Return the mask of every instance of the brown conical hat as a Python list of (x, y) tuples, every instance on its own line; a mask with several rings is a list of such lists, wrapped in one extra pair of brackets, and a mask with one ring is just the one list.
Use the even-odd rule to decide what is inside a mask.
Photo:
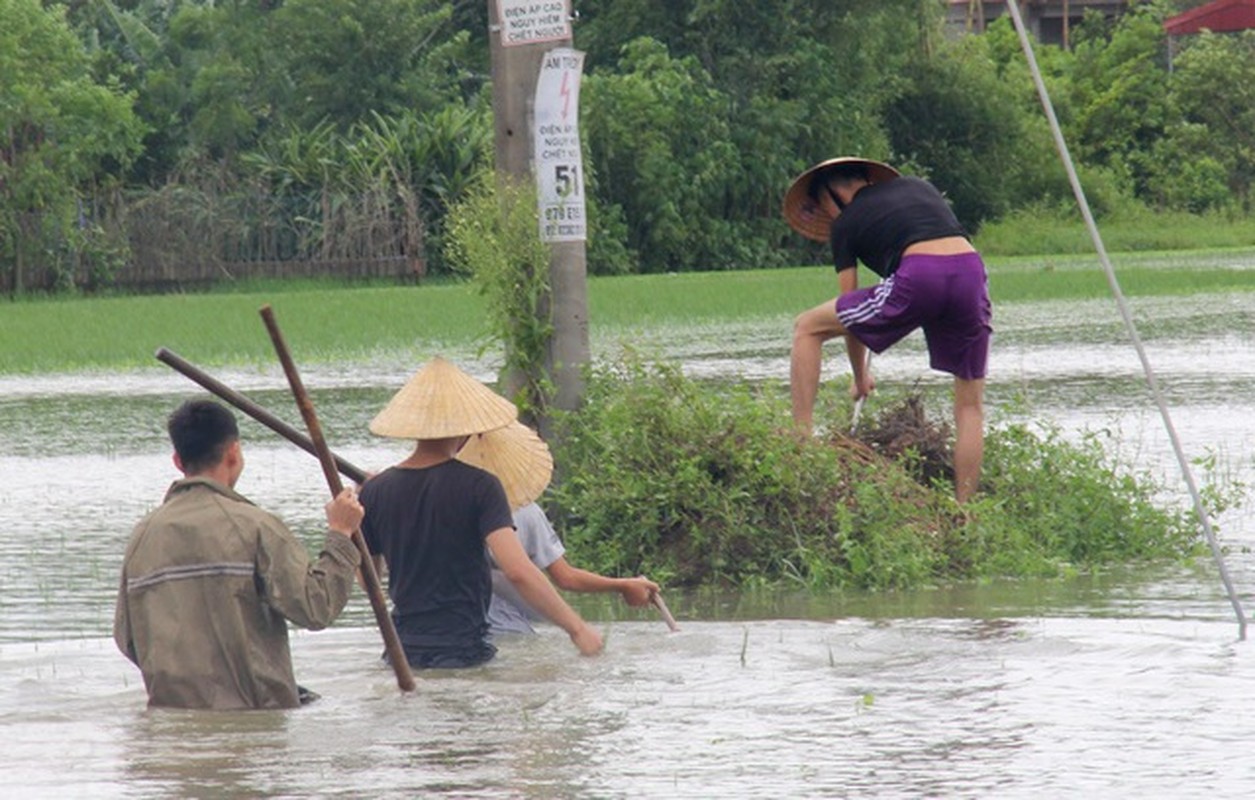
[(376, 416), (368, 426), (372, 433), (382, 436), (406, 439), (434, 439), (464, 436), (500, 428), (517, 419), (517, 407), (444, 358), (437, 356), (415, 374)]
[(553, 460), (547, 444), (530, 428), (516, 421), (502, 428), (471, 436), (457, 456), (459, 460), (492, 473), (501, 481), (512, 509), (518, 509), (534, 501), (543, 493), (552, 476)]
[(797, 232), (814, 241), (827, 242), (831, 226), (835, 216), (831, 216), (811, 198), (809, 193), (812, 180), (822, 172), (844, 165), (860, 165), (866, 168), (870, 183), (881, 183), (901, 176), (892, 166), (876, 161), (853, 157), (839, 157), (826, 160), (811, 167), (797, 177), (786, 192), (783, 203), (783, 215), (790, 226)]

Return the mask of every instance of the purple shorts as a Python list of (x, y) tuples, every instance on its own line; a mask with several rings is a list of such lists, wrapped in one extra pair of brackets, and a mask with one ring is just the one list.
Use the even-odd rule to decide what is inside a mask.
[(874, 352), (881, 353), (917, 328), (923, 328), (932, 367), (964, 379), (984, 379), (991, 333), (991, 311), (986, 270), (978, 253), (964, 253), (955, 255), (909, 255), (903, 257), (896, 272), (877, 285), (859, 289), (839, 297), (836, 302), (836, 314), (847, 330)]

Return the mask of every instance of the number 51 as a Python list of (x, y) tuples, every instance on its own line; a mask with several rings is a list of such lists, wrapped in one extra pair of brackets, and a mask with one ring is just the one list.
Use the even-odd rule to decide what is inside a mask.
[(578, 166), (572, 165), (556, 165), (555, 170), (555, 188), (559, 197), (566, 197), (579, 194)]

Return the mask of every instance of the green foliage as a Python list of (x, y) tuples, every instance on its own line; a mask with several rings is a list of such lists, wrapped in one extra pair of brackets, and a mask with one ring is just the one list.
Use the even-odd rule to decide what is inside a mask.
[[(549, 495), (567, 548), (592, 569), (617, 574), (644, 572), (685, 586), (796, 582), (811, 588), (917, 586), (940, 581), (990, 575), (1050, 575), (1074, 568), (1090, 569), (1131, 559), (1175, 558), (1194, 551), (1198, 539), (1187, 515), (1155, 507), (1156, 484), (1148, 478), (1127, 476), (1107, 459), (1093, 437), (1073, 445), (1051, 431), (1040, 437), (1019, 426), (994, 431), (988, 436), (982, 496), (962, 510), (951, 500), (952, 486), (924, 487), (912, 479), (909, 462), (889, 462), (839, 434), (825, 439), (798, 438), (791, 430), (785, 396), (769, 387), (700, 383), (686, 378), (673, 366), (646, 362), (630, 353), (618, 363), (601, 367), (590, 378), (586, 408), (559, 418), (562, 435), (554, 455), (562, 476)], [(849, 419), (849, 408), (825, 408), (817, 416)]]
[(545, 364), (554, 323), (550, 312), (549, 247), (540, 239), (536, 192), (533, 186), (513, 184), (508, 177), (484, 170), (478, 182), (450, 212), (447, 243), (449, 262), (457, 269), (471, 276), (487, 307), (489, 341), (505, 345), (507, 382), (515, 387), (511, 398), (524, 414), (532, 418), (545, 417), (552, 391)]
[(893, 149), (899, 156), (924, 167), (930, 179), (943, 188), (958, 217), (969, 230), (976, 230), (987, 219), (999, 217), (1021, 198), (1016, 196), (1021, 169), (1024, 159), (1025, 139), (1020, 130), (1027, 125), (1027, 113), (1021, 110), (1013, 88), (1000, 78), (980, 39), (966, 39), (956, 46), (942, 48), (938, 54), (916, 59), (907, 67), (908, 88), (887, 105), (885, 117)]
[[(723, 166), (732, 156), (727, 143), (726, 100), (693, 58), (673, 60), (659, 42), (642, 38), (628, 47), (616, 75), (590, 76), (582, 85), (581, 96), (588, 109), (586, 131), (590, 160), (598, 165), (595, 190), (611, 187), (624, 201), (615, 205), (628, 225), (626, 247), (640, 256), (642, 271), (660, 271), (694, 265), (694, 259), (714, 258), (730, 232), (715, 213), (726, 177)], [(728, 267), (728, 262), (722, 259), (706, 267)]]
[[(490, 4), (428, 0), (92, 0), (46, 0), (42, 17), (67, 16), (81, 46), (60, 35), (12, 45), (35, 2), (7, 0), (0, 61), (25, 48), (45, 60), (49, 77), (67, 65), (134, 109), (130, 120), (74, 125), (124, 111), (46, 88), (4, 65), (5, 92), (60, 118), (55, 127), (84, 141), (47, 157), (85, 165), (73, 183), (100, 235), (68, 235), (80, 216), (60, 192), (56, 204), (37, 198), (5, 221), (4, 258), (12, 265), (20, 238), (25, 262), (64, 276), (92, 262), (100, 280), (118, 271), (117, 259), (187, 264), (207, 253), (221, 259), (353, 258), (401, 255), (442, 274), (444, 217), (474, 175), (492, 138), (488, 105)], [(574, 43), (588, 54), (581, 120), (588, 185), (588, 269), (593, 275), (782, 266), (825, 259), (824, 249), (791, 233), (780, 217), (780, 197), (793, 175), (820, 159), (844, 153), (883, 158), (939, 184), (971, 231), (1070, 205), (1071, 193), (1011, 23), (1004, 14), (983, 35), (942, 36), (943, 3), (928, 0), (580, 0)], [(1115, 23), (1092, 13), (1072, 32), (1073, 51), (1039, 43), (1033, 48), (1094, 211), (1105, 224), (1136, 217), (1139, 205), (1170, 212), (1249, 214), (1255, 132), (1255, 34), (1177, 37), (1170, 70), (1162, 19), (1184, 7), (1178, 0), (1131, 3)], [(37, 194), (66, 184), (44, 178), (34, 158), (20, 169), (23, 184)], [(175, 198), (196, 198), (204, 224), (183, 224)], [(1049, 245), (1050, 237), (1028, 234), (1018, 251)], [(1151, 221), (1145, 237), (1166, 245)], [(172, 239), (149, 247), (144, 237)]]
[[(1245, 31), (1240, 34), (1219, 35), (1206, 32), (1196, 37), (1175, 60), (1170, 82), (1172, 98), (1181, 115), (1180, 121), (1168, 131), (1168, 142), (1155, 154), (1165, 176), (1158, 182), (1161, 189), (1175, 177), (1188, 185), (1173, 207), (1216, 207), (1222, 203), (1221, 186), (1226, 184), (1245, 212), (1250, 212), (1251, 183), (1255, 176), (1255, 32)], [(1170, 203), (1174, 199), (1169, 195), (1164, 198)]]
[[(450, 207), (469, 189), (480, 166), (489, 158), (491, 143), (490, 121), (481, 109), (452, 106), (425, 114), (409, 111), (391, 117), (376, 114), (340, 133), (327, 122), (307, 130), (294, 127), (271, 137), (263, 147), (243, 158), (244, 165), (258, 181), (270, 207), (269, 224), (289, 227), (298, 244), (294, 255), (369, 256), (372, 242), (378, 247), (395, 238), (402, 252), (413, 260), (424, 262), (426, 273), (444, 273), (444, 223)], [(245, 191), (256, 191), (258, 187), (250, 184)]]
[(454, 29), (449, 4), (430, 0), (291, 0), (285, 3), (143, 2), (122, 4), (105, 0), (77, 13), (85, 36), (98, 45), (97, 62), (124, 76), (139, 95), (138, 111), (153, 129), (147, 144), (149, 159), (141, 164), (140, 178), (154, 184), (203, 159), (228, 159), (259, 146), (272, 130), (311, 129), (324, 122), (342, 133), (357, 124), (369, 124), (373, 115), (393, 116), (415, 111), (432, 114), (463, 99), (463, 87), (478, 85), (466, 72), (468, 33)]
[[(940, 8), (910, 0), (817, 3), (804, 0), (770, 0), (756, 3), (637, 0), (633, 2), (591, 2), (582, 4), (575, 42), (589, 53), (589, 75), (583, 92), (590, 161), (601, 176), (592, 184), (594, 203), (626, 223), (623, 252), (637, 261), (633, 271), (652, 272), (686, 269), (729, 269), (786, 264), (812, 248), (787, 234), (779, 215), (780, 192), (794, 174), (837, 151), (884, 157), (888, 151), (878, 109), (904, 84), (897, 71), (910, 49), (902, 46), (902, 18), (917, 19), (922, 37)], [(590, 269), (601, 274), (618, 270), (603, 267), (597, 241), (590, 250)]]
[(287, 122), (301, 128), (325, 120), (342, 129), (380, 114), (393, 115), (416, 109), (430, 114), (459, 98), (458, 82), (467, 76), (459, 65), (466, 60), (467, 32), (451, 29), (451, 4), (420, 0), (288, 0), (273, 12), (267, 26), (279, 55), (278, 76), (291, 98), (277, 110)]
[(55, 266), (68, 238), (90, 227), (78, 202), (90, 185), (110, 182), (138, 151), (141, 126), (131, 110), (132, 98), (110, 85), (94, 82), (85, 52), (57, 9), (45, 9), (35, 0), (0, 0), (0, 75), (4, 76), (0, 89), (0, 283), (7, 283), (19, 294), (23, 289), (28, 269)]
[(1070, 99), (1075, 116), (1068, 128), (1069, 138), (1075, 142), (1076, 157), (1089, 163), (1106, 166), (1129, 175), (1134, 189), (1140, 195), (1144, 195), (1153, 165), (1151, 159), (1153, 146), (1162, 136), (1171, 116), (1166, 65), (1167, 38), (1161, 25), (1170, 12), (1165, 2), (1155, 2), (1131, 8), (1108, 33), (1104, 24), (1091, 15), (1078, 32), (1070, 74)]
[[(846, 458), (838, 449), (802, 441), (788, 432), (782, 396), (743, 385), (704, 387), (685, 379), (675, 368), (628, 357), (623, 363), (598, 370), (592, 377), (584, 410), (558, 418), (561, 434), (555, 458), (563, 477), (551, 491), (567, 547), (593, 569), (622, 575), (644, 570), (669, 582), (691, 585), (793, 580), (808, 585), (896, 586), (920, 583), (938, 568), (939, 553), (930, 545), (935, 516), (917, 508), (906, 520), (891, 511), (921, 500), (925, 492), (897, 469), (876, 480), (877, 491), (867, 490), (877, 466)], [(895, 491), (911, 499), (895, 504)]]
[(1025, 569), (1044, 574), (1055, 574), (1061, 563), (1082, 567), (1167, 556), (1182, 556), (1195, 552), (1200, 543), (1191, 514), (1161, 509), (1155, 503), (1161, 488), (1151, 477), (1126, 474), (1105, 452), (1102, 433), (1088, 433), (1078, 442), (1065, 442), (1059, 430), (1045, 426), (1039, 434), (1024, 426), (1010, 426), (993, 432), (986, 440), (986, 464), (982, 476), (982, 489), (985, 494), (960, 546), (965, 561), (981, 566), (979, 574), (991, 574), (990, 569), (1002, 571), (1004, 562), (1013, 553)]

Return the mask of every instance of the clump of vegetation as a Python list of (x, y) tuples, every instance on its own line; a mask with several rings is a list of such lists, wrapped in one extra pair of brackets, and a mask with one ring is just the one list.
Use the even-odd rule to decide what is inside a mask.
[[(644, 571), (667, 583), (691, 586), (800, 584), (810, 589), (910, 587), (981, 576), (1047, 576), (1137, 559), (1179, 558), (1198, 551), (1200, 542), (1190, 513), (1156, 506), (1159, 487), (1147, 476), (1130, 476), (1112, 465), (1095, 437), (1068, 443), (1055, 431), (1033, 432), (1021, 425), (989, 431), (981, 496), (963, 508), (954, 503), (948, 475), (948, 445), (936, 447), (948, 428), (928, 420), (918, 399), (910, 399), (867, 422), (865, 442), (836, 431), (825, 437), (803, 437), (792, 431), (785, 394), (779, 387), (700, 382), (686, 378), (676, 367), (630, 357), (592, 372), (585, 409), (559, 418), (561, 432), (554, 456), (561, 472), (550, 494), (553, 516), (569, 549), (590, 568), (619, 575)], [(817, 418), (849, 419), (849, 409), (817, 409)], [(896, 453), (870, 440), (896, 430)]]
[(505, 347), (504, 372), (511, 396), (528, 422), (543, 416), (554, 391), (545, 366), (553, 325), (550, 306), (549, 247), (539, 238), (536, 193), (530, 185), (485, 169), (466, 196), (450, 212), (446, 248), (450, 263), (460, 272), (471, 277), (480, 295), (486, 299), (487, 325), (484, 347), (500, 343)]

